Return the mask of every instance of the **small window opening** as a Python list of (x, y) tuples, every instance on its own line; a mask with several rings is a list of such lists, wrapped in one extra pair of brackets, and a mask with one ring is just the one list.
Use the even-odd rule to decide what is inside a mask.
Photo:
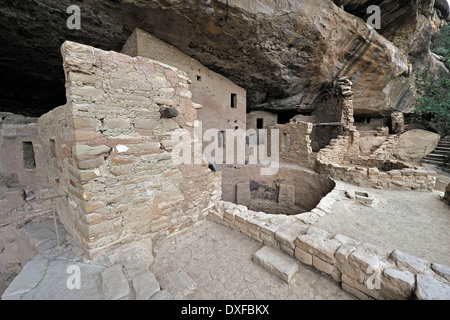
[(32, 142), (23, 142), (23, 152), (24, 168), (28, 169), (32, 169), (36, 168), (35, 155)]
[(257, 118), (257, 129), (263, 129), (264, 125), (264, 119), (262, 118)]
[(224, 146), (224, 140), (223, 142), (224, 137), (224, 133), (226, 132), (222, 131), (219, 131), (218, 134), (218, 146), (219, 148), (223, 148)]
[(368, 124), (372, 123), (371, 122), (371, 117), (367, 117), (366, 122)]
[(202, 81), (202, 77), (197, 75), (196, 79), (197, 77), (197, 81)]
[(285, 152), (289, 152), (290, 150), (290, 134), (284, 133), (283, 134), (283, 142), (284, 150)]
[(231, 108), (237, 108), (237, 94), (231, 93)]
[(50, 140), (50, 154), (51, 158), (56, 158), (56, 145), (55, 140), (51, 139)]

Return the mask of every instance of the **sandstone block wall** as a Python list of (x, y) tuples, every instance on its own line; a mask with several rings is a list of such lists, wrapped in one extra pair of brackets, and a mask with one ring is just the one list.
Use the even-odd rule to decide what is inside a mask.
[[(37, 118), (28, 118), (10, 113), (0, 113), (0, 225), (19, 224), (37, 213), (33, 210), (40, 208), (42, 214), (49, 211), (49, 203), (42, 199), (50, 196), (50, 192), (45, 167), (44, 155), (46, 151), (43, 148), (38, 135), (37, 122)], [(31, 203), (27, 202), (35, 199), (39, 199), (39, 203)]]
[[(247, 129), (265, 129), (268, 127), (277, 125), (278, 118), (278, 114), (270, 112), (257, 110), (258, 111), (252, 111), (246, 115), (246, 119)], [(260, 124), (262, 121), (262, 128), (258, 128), (258, 119), (261, 119)]]
[(391, 136), (370, 156), (359, 156), (359, 132), (351, 132), (351, 136), (342, 136), (337, 139), (332, 140), (330, 145), (320, 151), (317, 156), (316, 167), (317, 172), (329, 174), (332, 177), (340, 180), (367, 186), (378, 186), (386, 188), (401, 188), (427, 190), (433, 191), (436, 181), (436, 173), (432, 170), (427, 169), (392, 159), (392, 155), (391, 151), (398, 136)]
[(324, 196), (334, 188), (334, 182), (326, 176), (305, 169), (280, 167), (276, 175), (270, 176), (264, 176), (260, 174), (261, 167), (255, 166), (234, 166), (224, 168), (222, 173), (223, 181), (222, 189), (223, 193), (222, 199), (228, 201), (247, 206), (252, 210), (257, 211), (262, 211), (274, 214), (279, 214), (294, 215), (314, 209)]
[[(13, 174), (17, 175), (17, 179), (19, 184), (35, 189), (47, 186), (47, 179), (44, 168), (45, 168), (44, 155), (45, 151), (42, 148), (38, 135), (37, 122), (37, 118), (28, 118), (18, 115), (5, 113), (1, 118), (0, 123), (0, 174), (9, 175)], [(24, 152), (23, 143), (31, 142), (30, 147), (34, 156), (34, 167), (27, 166), (24, 160)]]
[[(67, 93), (67, 103), (42, 116), (39, 120), (39, 131), (46, 154), (49, 179), (59, 192), (68, 196), (57, 200), (58, 213), (67, 229), (91, 255), (106, 247), (147, 237), (160, 237), (184, 228), (203, 218), (207, 212), (221, 196), (221, 173), (210, 171), (206, 165), (174, 165), (170, 152), (177, 141), (172, 140), (172, 133), (177, 130), (185, 129), (192, 133), (196, 112), (192, 102), (186, 75), (173, 67), (141, 57), (136, 58), (113, 52), (106, 52), (92, 47), (66, 41), (62, 47)], [(177, 117), (162, 117), (160, 111), (163, 107), (175, 109), (179, 112)]]
[[(388, 251), (369, 243), (362, 243), (341, 234), (332, 235), (325, 230), (305, 224), (303, 220), (308, 221), (306, 216), (313, 213), (305, 213), (296, 216), (276, 215), (253, 211), (244, 206), (228, 202), (220, 201), (210, 212), (209, 216), (212, 220), (230, 227), (268, 246), (275, 247), (298, 260), (302, 263), (311, 266), (319, 271), (328, 275), (335, 281), (341, 284), (342, 289), (363, 300), (384, 300), (388, 299), (401, 300), (411, 299), (424, 300), (435, 299), (448, 300), (450, 296), (450, 267), (428, 261), (396, 250)], [(313, 211), (325, 214), (339, 197), (339, 192), (337, 188), (322, 200), (320, 205)]]
[(278, 143), (279, 149), (279, 161), (283, 163), (293, 164), (307, 167), (311, 167), (313, 159), (310, 135), (311, 135), (313, 128), (313, 123), (300, 122), (298, 123), (278, 124), (269, 128), (267, 142), (268, 150), (272, 150), (271, 139), (270, 135), (272, 130), (275, 129), (279, 131), (279, 139)]
[(337, 80), (330, 83), (324, 91), (323, 95), (314, 103), (315, 107), (312, 115), (316, 119), (316, 123), (342, 123), (346, 131), (353, 129), (354, 120), (352, 82), (345, 77), (342, 77)]
[[(175, 47), (157, 38), (146, 31), (136, 28), (123, 47), (122, 52), (134, 57), (139, 56), (148, 58), (165, 63), (185, 72), (190, 81), (190, 93), (193, 102), (204, 106), (197, 109), (198, 120), (202, 122), (202, 127), (203, 133), (210, 129), (216, 129), (220, 131), (239, 129), (246, 130), (246, 104), (247, 102), (246, 91), (225, 77), (203, 66), (200, 62), (184, 53)], [(231, 107), (232, 93), (235, 97), (236, 106)], [(203, 147), (205, 147), (210, 143), (205, 142)]]

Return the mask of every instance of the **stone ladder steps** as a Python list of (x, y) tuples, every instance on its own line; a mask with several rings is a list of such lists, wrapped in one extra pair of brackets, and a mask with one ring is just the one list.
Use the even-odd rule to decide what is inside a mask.
[(422, 159), (422, 163), (432, 164), (437, 165), (443, 167), (445, 171), (450, 171), (450, 165), (447, 160), (450, 153), (450, 137), (448, 136), (440, 140), (438, 145), (436, 149), (432, 152)]

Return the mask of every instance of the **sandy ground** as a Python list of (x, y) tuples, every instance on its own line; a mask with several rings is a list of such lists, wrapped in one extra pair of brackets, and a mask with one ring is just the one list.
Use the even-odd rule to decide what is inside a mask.
[(362, 242), (368, 242), (379, 246), (384, 249), (389, 250), (397, 249), (404, 252), (433, 262), (450, 265), (450, 206), (440, 200), (440, 193), (436, 192), (401, 190), (387, 190), (359, 187), (349, 184), (344, 185), (350, 190), (366, 191), (380, 203), (374, 207), (368, 207), (356, 201), (343, 197), (342, 201), (337, 201), (333, 207), (333, 214), (322, 217), (314, 226), (320, 227), (334, 234), (341, 233)]

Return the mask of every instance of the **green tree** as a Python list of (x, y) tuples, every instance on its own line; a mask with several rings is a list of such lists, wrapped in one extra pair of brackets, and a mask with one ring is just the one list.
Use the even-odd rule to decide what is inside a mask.
[[(427, 129), (438, 133), (444, 136), (450, 133), (450, 73), (442, 69), (433, 76), (428, 69), (416, 75), (416, 86), (418, 95), (416, 100), (414, 116), (415, 121), (423, 126)], [(446, 23), (436, 35), (431, 48), (433, 52), (443, 57), (444, 64), (450, 69), (450, 27)]]

